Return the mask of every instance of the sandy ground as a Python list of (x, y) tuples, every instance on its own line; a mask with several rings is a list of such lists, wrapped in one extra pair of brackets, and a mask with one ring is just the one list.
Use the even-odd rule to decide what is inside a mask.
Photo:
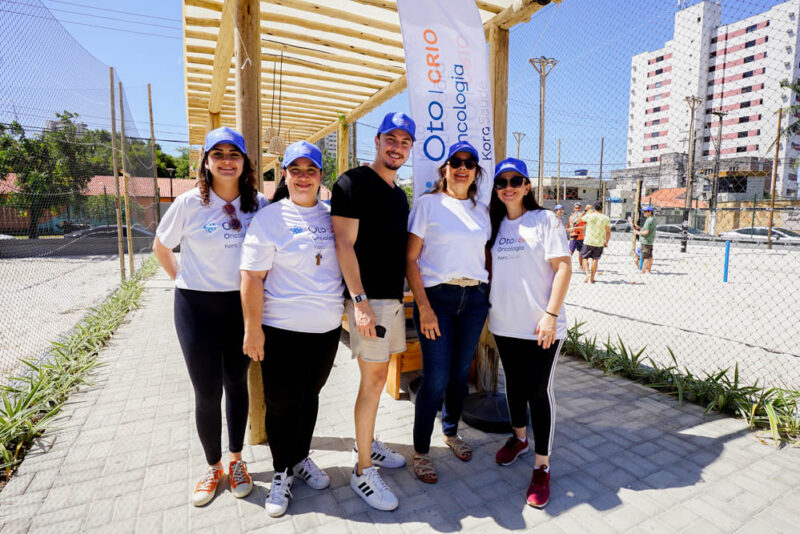
[[(50, 342), (70, 331), (92, 307), (98, 305), (119, 285), (120, 277), (118, 256), (85, 256), (81, 257), (10, 259), (0, 260), (0, 301), (2, 308), (0, 319), (0, 374), (12, 373), (19, 369), (21, 359), (39, 360), (50, 348)], [(145, 255), (137, 255), (136, 266), (140, 264)]]

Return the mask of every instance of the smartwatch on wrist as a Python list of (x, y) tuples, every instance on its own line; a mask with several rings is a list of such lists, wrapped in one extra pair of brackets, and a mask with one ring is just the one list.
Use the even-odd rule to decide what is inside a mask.
[(354, 303), (360, 303), (366, 300), (367, 300), (367, 296), (365, 293), (361, 293), (353, 296), (353, 299)]

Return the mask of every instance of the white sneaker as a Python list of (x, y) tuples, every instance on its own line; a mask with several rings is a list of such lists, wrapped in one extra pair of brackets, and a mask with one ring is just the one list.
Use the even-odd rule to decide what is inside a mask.
[(304, 480), (309, 487), (319, 490), (326, 488), (330, 485), (330, 480), (327, 474), (323, 471), (312, 461), (310, 457), (307, 457), (293, 467), (294, 476)]
[(274, 474), (269, 494), (265, 503), (265, 508), (268, 514), (272, 517), (279, 517), (285, 513), (289, 504), (289, 499), (292, 495), (290, 489), (293, 480), (293, 476), (288, 475), (288, 469), (283, 472)]
[(357, 475), (357, 464), (353, 471), (351, 478), (351, 488), (371, 506), (379, 510), (387, 511), (391, 511), (397, 508), (399, 503), (396, 497), (386, 485), (379, 474), (375, 466), (371, 466), (362, 470), (362, 475)]
[[(376, 439), (372, 443), (370, 456), (373, 464), (379, 466), (389, 468), (399, 468), (406, 465), (406, 461), (403, 456)], [(356, 457), (355, 461), (357, 462), (357, 444), (354, 444), (354, 448), (353, 450)]]

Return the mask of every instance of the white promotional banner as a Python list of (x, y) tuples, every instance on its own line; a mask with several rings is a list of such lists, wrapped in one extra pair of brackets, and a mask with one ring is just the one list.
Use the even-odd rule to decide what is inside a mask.
[(494, 138), (487, 51), (483, 25), (476, 3), (472, 0), (397, 0), (404, 45), (411, 116), (417, 125), (413, 156), (414, 194), (415, 198), (435, 185), (439, 178), (438, 167), (446, 161), (449, 146), (460, 141), (468, 141), (477, 149), (484, 176), (479, 186), (479, 200), (488, 204), (494, 169)]

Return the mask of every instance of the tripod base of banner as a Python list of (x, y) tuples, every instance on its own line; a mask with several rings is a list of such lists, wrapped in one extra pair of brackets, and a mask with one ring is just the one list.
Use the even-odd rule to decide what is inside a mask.
[(468, 395), (465, 400), (462, 416), (463, 421), (475, 428), (490, 433), (510, 433), (512, 429), (507, 406), (506, 396), (502, 393), (482, 392)]

